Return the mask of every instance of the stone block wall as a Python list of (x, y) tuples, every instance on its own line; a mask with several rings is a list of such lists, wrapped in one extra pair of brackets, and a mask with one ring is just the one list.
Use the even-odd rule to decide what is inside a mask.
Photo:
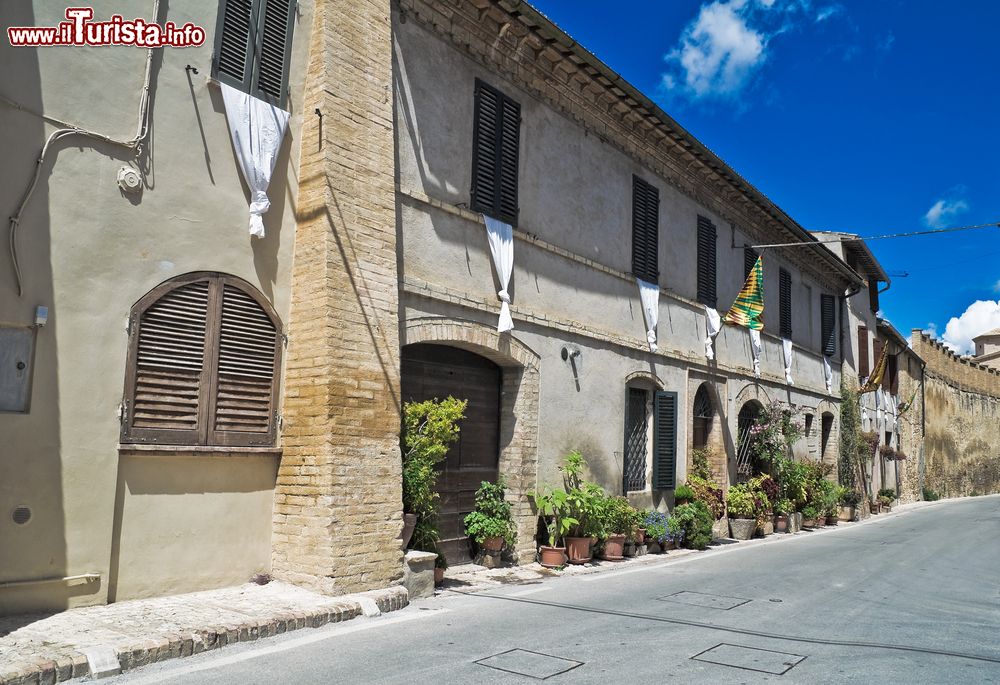
[(916, 329), (912, 333), (912, 349), (926, 362), (924, 395), (925, 429), (924, 443), (925, 487), (947, 496), (991, 493), (1000, 491), (1000, 372), (956, 355), (940, 343)]

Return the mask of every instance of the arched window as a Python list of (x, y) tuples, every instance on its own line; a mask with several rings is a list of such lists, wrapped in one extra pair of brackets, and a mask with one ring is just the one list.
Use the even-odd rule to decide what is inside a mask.
[(709, 435), (712, 429), (714, 414), (711, 398), (706, 384), (702, 384), (695, 393), (692, 415), (693, 419), (692, 444), (693, 449), (703, 449), (708, 447)]
[(249, 284), (233, 276), (199, 271), (172, 279), (151, 290), (132, 307), (129, 322), (129, 345), (121, 442), (176, 445), (251, 446), (274, 446), (276, 434), (277, 395), (282, 339), (280, 324), (270, 304)]

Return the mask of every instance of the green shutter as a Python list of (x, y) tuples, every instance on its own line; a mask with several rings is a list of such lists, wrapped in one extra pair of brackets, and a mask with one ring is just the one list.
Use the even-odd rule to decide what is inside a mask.
[(652, 185), (633, 175), (632, 254), (632, 272), (636, 277), (653, 284), (658, 284), (658, 211), (659, 199), (658, 190)]
[(280, 107), (285, 107), (291, 46), (296, 4), (295, 0), (222, 0), (219, 11), (213, 67), (213, 74), (218, 80)]
[(792, 333), (791, 277), (789, 272), (782, 268), (779, 271), (779, 317), (780, 321), (779, 330), (782, 338), (791, 339)]
[(253, 0), (224, 0), (220, 5), (216, 38), (216, 50), (213, 61), (215, 78), (245, 92), (249, 92), (252, 80), (254, 47), (256, 43), (256, 17)]
[(836, 351), (836, 320), (835, 299), (833, 295), (821, 294), (821, 344), (822, 352), (825, 356), (830, 357), (834, 356)]
[(258, 41), (256, 53), (258, 57), (251, 94), (279, 106), (283, 106), (287, 87), (292, 31), (294, 23), (295, 0), (265, 0), (258, 16)]
[(708, 218), (698, 215), (697, 224), (697, 300), (703, 304), (713, 308), (717, 306), (716, 243), (717, 239), (716, 227)]
[(677, 393), (668, 391), (656, 391), (654, 405), (654, 428), (653, 489), (672, 489), (676, 487), (677, 435)]

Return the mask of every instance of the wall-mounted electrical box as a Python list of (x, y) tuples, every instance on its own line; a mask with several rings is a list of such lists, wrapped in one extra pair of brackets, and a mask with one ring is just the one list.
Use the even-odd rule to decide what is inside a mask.
[(0, 327), (0, 411), (13, 412), (27, 412), (29, 407), (36, 330), (32, 327)]

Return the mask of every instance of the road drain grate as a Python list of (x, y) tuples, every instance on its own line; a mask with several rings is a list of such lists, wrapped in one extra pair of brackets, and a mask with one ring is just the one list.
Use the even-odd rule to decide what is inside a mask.
[(508, 651), (473, 662), (497, 670), (529, 677), (540, 680), (544, 680), (555, 675), (561, 674), (581, 666), (585, 663), (521, 649), (513, 649)]
[(782, 675), (804, 660), (806, 656), (722, 643), (692, 657), (690, 659), (747, 670), (777, 675)]
[(710, 608), (722, 610), (729, 610), (752, 601), (749, 599), (707, 594), (688, 591), (682, 591), (673, 594), (657, 598), (658, 600), (678, 603), (706, 608)]

